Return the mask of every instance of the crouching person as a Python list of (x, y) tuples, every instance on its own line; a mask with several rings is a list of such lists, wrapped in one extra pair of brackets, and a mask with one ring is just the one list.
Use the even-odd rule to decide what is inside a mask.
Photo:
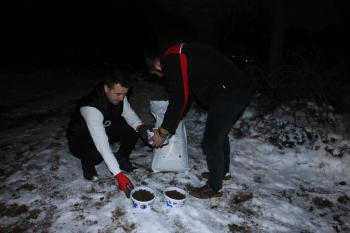
[[(123, 174), (122, 170), (125, 172), (131, 172), (135, 169), (129, 161), (129, 157), (134, 147), (138, 140), (139, 135), (138, 131), (144, 126), (140, 119), (130, 106), (126, 96), (131, 85), (131, 80), (127, 74), (120, 71), (115, 71), (112, 75), (108, 76), (105, 81), (96, 85), (91, 92), (84, 96), (78, 103), (70, 119), (66, 135), (71, 154), (81, 160), (82, 169), (84, 178), (88, 180), (92, 180), (98, 176), (95, 166), (104, 161), (110, 171), (117, 180), (120, 189), (125, 192), (126, 196), (130, 198), (130, 193), (133, 188), (132, 182)], [(121, 143), (118, 151), (115, 155), (111, 149), (110, 144), (121, 140)]]

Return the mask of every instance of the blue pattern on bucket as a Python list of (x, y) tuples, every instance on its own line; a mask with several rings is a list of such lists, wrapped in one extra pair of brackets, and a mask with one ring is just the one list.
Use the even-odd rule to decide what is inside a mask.
[(172, 207), (171, 202), (166, 201), (166, 205), (172, 208), (173, 208), (173, 205)]
[(165, 201), (166, 205), (167, 206), (173, 208), (180, 208), (184, 206), (185, 205), (185, 201), (181, 202), (174, 202), (167, 200)]

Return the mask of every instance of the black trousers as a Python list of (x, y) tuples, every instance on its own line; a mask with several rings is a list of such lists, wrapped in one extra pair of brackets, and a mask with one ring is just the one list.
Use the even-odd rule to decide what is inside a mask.
[[(69, 149), (72, 155), (80, 159), (83, 166), (88, 167), (94, 166), (99, 164), (102, 162), (103, 158), (97, 149), (90, 135), (87, 135), (68, 140)], [(137, 142), (139, 135), (133, 128), (128, 125), (124, 118), (120, 119), (109, 132), (108, 134), (109, 144), (121, 141), (121, 144), (118, 153), (123, 156), (129, 157)]]
[(209, 176), (208, 185), (215, 191), (219, 191), (222, 187), (222, 180), (224, 175), (229, 172), (230, 160), (230, 147), (228, 135), (229, 131), (246, 107), (249, 101), (250, 95), (250, 90), (245, 91), (231, 92), (224, 95), (214, 101), (209, 105), (208, 114), (202, 145), (206, 156), (206, 159), (209, 172)]

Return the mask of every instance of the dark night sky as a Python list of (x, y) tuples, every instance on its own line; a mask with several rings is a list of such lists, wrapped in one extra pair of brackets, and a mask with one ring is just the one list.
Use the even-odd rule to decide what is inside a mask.
[(72, 52), (82, 57), (86, 53), (94, 54), (95, 57), (103, 57), (110, 60), (121, 54), (129, 57), (138, 50), (143, 50), (147, 38), (151, 36), (152, 32), (148, 27), (147, 19), (142, 12), (140, 7), (131, 5), (130, 1), (120, 1), (116, 0), (112, 1), (61, 1), (57, 0), (53, 1), (29, 0), (15, 0), (3, 2), (2, 13), (2, 27), (4, 41), (0, 47), (2, 56), (2, 61), (7, 63), (16, 62), (32, 63), (41, 62), (41, 63), (60, 62), (67, 54)]
[[(99, 63), (104, 60), (113, 61), (123, 56), (127, 60), (136, 60), (142, 57), (142, 52), (148, 43), (150, 38), (155, 38), (154, 26), (148, 17), (149, 11), (144, 7), (154, 1), (143, 0), (97, 0), (93, 1), (71, 0), (5, 0), (0, 3), (2, 41), (0, 45), (1, 64), (25, 63), (29, 64), (44, 63), (62, 63), (72, 52), (76, 58), (70, 58), (78, 60), (82, 57), (89, 62), (96, 59)], [(287, 31), (286, 45), (292, 45), (298, 43), (313, 43), (321, 38), (331, 41), (345, 35), (329, 27), (328, 31), (310, 37), (305, 31), (299, 29)], [(249, 39), (241, 38), (241, 41), (247, 42), (252, 50), (254, 45), (267, 48), (268, 44), (260, 45), (261, 39), (255, 36), (249, 35)], [(239, 37), (233, 33), (233, 37), (227, 39), (232, 41)], [(245, 24), (240, 26), (244, 28)]]

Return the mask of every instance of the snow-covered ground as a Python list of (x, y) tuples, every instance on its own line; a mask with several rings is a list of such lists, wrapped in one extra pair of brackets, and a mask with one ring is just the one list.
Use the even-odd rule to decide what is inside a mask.
[[(350, 157), (349, 152), (350, 138), (345, 129), (331, 131), (315, 124), (311, 125), (305, 123), (305, 127), (296, 127), (289, 123), (291, 119), (288, 115), (268, 116), (261, 120), (254, 119), (257, 106), (253, 100), (230, 134), (232, 183), (224, 186), (224, 199), (219, 202), (202, 202), (188, 198), (184, 207), (179, 209), (171, 209), (165, 206), (162, 192), (166, 187), (175, 186), (186, 190), (190, 187), (202, 186), (205, 181), (201, 180), (200, 173), (207, 171), (205, 157), (201, 149), (201, 141), (206, 116), (206, 112), (194, 104), (185, 119), (187, 134), (190, 172), (152, 172), (151, 165), (153, 151), (140, 140), (131, 156), (131, 160), (139, 169), (132, 174), (127, 174), (135, 186), (147, 186), (155, 190), (157, 195), (152, 209), (148, 211), (134, 209), (130, 201), (118, 188), (115, 178), (110, 174), (104, 162), (97, 166), (99, 180), (91, 182), (83, 178), (79, 160), (69, 153), (65, 136), (68, 120), (78, 99), (102, 79), (99, 73), (73, 76), (72, 75), (44, 74), (38, 75), (1, 75), (0, 132), (0, 232), (100, 232), (158, 232), (162, 233), (171, 232), (310, 232), (350, 232)], [(167, 100), (166, 87), (155, 82), (137, 81), (129, 100), (134, 110), (145, 123), (155, 123), (150, 111), (150, 100)], [(119, 144), (112, 144), (113, 150), (117, 151)]]

